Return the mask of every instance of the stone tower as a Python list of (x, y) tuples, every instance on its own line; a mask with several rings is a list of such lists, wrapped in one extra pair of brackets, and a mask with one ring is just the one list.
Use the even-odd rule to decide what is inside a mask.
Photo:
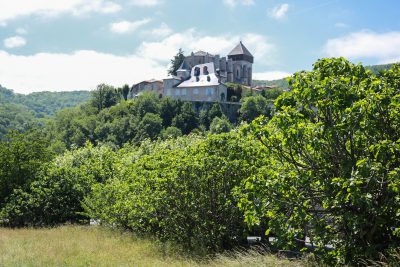
[(228, 55), (228, 82), (233, 82), (251, 86), (252, 80), (252, 65), (254, 61), (254, 57), (244, 45), (241, 41)]

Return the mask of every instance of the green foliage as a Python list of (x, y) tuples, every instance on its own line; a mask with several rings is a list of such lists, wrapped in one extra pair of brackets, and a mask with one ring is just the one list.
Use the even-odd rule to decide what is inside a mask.
[(162, 120), (160, 116), (156, 114), (152, 113), (146, 113), (143, 118), (139, 124), (139, 128), (140, 134), (136, 136), (140, 137), (141, 141), (142, 140), (146, 138), (150, 138), (150, 139), (154, 140), (158, 137), (162, 130)]
[(123, 87), (119, 88), (118, 87), (118, 91), (121, 95), (124, 100), (127, 100), (128, 99), (128, 95), (130, 91), (130, 89), (129, 85), (125, 84)]
[(7, 89), (0, 86), (0, 105), (7, 104), (23, 108), (34, 114), (35, 117), (40, 118), (53, 115), (59, 110), (68, 107), (73, 107), (83, 103), (90, 99), (90, 92), (86, 91), (57, 92), (36, 92), (28, 94), (27, 95), (14, 93), (12, 90)]
[(22, 132), (27, 131), (33, 127), (42, 127), (46, 122), (45, 118), (53, 115), (59, 110), (66, 107), (75, 106), (89, 99), (90, 93), (86, 91), (62, 92), (46, 92), (32, 93), (27, 95), (17, 94), (12, 91), (0, 86), (0, 140), (11, 130)]
[(305, 236), (309, 237), (317, 253), (329, 264), (357, 263), (361, 259), (376, 259), (388, 249), (399, 246), (400, 212), (400, 147), (399, 143), (400, 133), (400, 68), (396, 65), (390, 70), (377, 76), (360, 65), (354, 65), (341, 58), (321, 59), (315, 63), (313, 71), (296, 73), (290, 80), (291, 92), (284, 93), (275, 102), (276, 114), (271, 120), (261, 117), (253, 122), (246, 130), (260, 140), (269, 150), (268, 159), (258, 175), (247, 178), (239, 194), (242, 199), (241, 205), (246, 215), (246, 220), (250, 225), (259, 224), (263, 221), (268, 223), (268, 233), (277, 237), (277, 246), (281, 248), (307, 250), (304, 245)]
[(162, 131), (162, 136), (164, 140), (170, 138), (176, 138), (182, 136), (182, 134), (181, 130), (173, 126), (171, 126)]
[(185, 58), (183, 50), (180, 48), (176, 55), (175, 55), (173, 59), (171, 59), (170, 67), (168, 71), (168, 74), (171, 75), (176, 76), (177, 74), (176, 70), (177, 71), (183, 62)]
[(139, 233), (152, 235), (164, 240), (174, 241), (182, 245), (188, 250), (205, 251), (216, 251), (245, 243), (246, 231), (242, 215), (237, 206), (237, 201), (233, 195), (233, 188), (239, 185), (245, 176), (256, 171), (261, 162), (258, 156), (261, 152), (254, 142), (246, 138), (240, 139), (236, 132), (222, 135), (209, 135), (206, 139), (192, 135), (180, 138), (154, 143), (142, 143), (141, 148), (133, 148), (128, 146), (121, 150), (122, 157), (116, 169), (121, 170), (117, 179), (110, 179), (104, 184), (98, 184), (85, 200), (87, 213), (92, 218), (98, 219), (103, 223), (127, 228)]
[(262, 96), (268, 100), (274, 100), (278, 97), (284, 92), (283, 89), (279, 88), (272, 88), (274, 89), (263, 90), (261, 93)]
[(39, 124), (39, 121), (35, 117), (34, 113), (30, 111), (25, 107), (20, 105), (10, 104), (0, 104), (0, 140), (4, 138), (7, 133), (12, 130), (22, 132), (24, 132), (31, 128), (31, 127)]
[(243, 121), (250, 122), (261, 115), (263, 115), (269, 117), (271, 116), (271, 106), (270, 106), (268, 101), (262, 96), (260, 95), (256, 95), (258, 96), (254, 96), (244, 97), (242, 105), (239, 111), (240, 115), (240, 120)]
[(119, 102), (120, 98), (120, 94), (118, 92), (114, 87), (105, 84), (101, 84), (97, 86), (96, 90), (92, 91), (92, 96), (91, 103), (93, 107), (97, 108), (98, 112), (105, 108), (108, 108), (114, 105)]
[(29, 135), (13, 132), (8, 134), (4, 140), (0, 141), (0, 208), (4, 205), (12, 192), (16, 189), (25, 189), (34, 179), (41, 165), (50, 160), (52, 156), (51, 152), (47, 149), (47, 145), (42, 136), (38, 133), (34, 132)]
[(225, 84), (227, 87), (227, 101), (236, 102), (238, 102), (242, 97), (243, 90), (243, 86), (241, 84), (231, 83), (225, 83)]
[[(87, 146), (78, 150), (73, 149), (58, 157), (38, 171), (38, 166), (30, 172), (37, 171), (34, 179), (27, 188), (15, 190), (10, 197), (9, 200), (0, 213), (0, 221), (3, 225), (14, 226), (29, 226), (52, 225), (67, 222), (78, 222), (89, 219), (81, 214), (83, 210), (81, 203), (83, 199), (90, 191), (92, 186), (96, 183), (100, 183), (113, 178), (114, 170), (114, 153), (109, 147), (101, 146), (95, 148), (88, 144)], [(29, 167), (35, 167), (34, 163), (29, 162)]]
[[(372, 71), (375, 74), (379, 74), (380, 72), (387, 71), (391, 69), (393, 65), (397, 64), (396, 63), (394, 64), (386, 64), (376, 65), (366, 66), (365, 68)], [(397, 65), (399, 64), (398, 62)]]
[(194, 129), (198, 126), (198, 116), (194, 110), (192, 106), (192, 103), (188, 102), (185, 102), (182, 107), (181, 112), (174, 118), (172, 122), (172, 126), (174, 126), (178, 128), (182, 131), (183, 134), (188, 134)]
[(210, 126), (210, 132), (216, 134), (220, 133), (227, 132), (231, 131), (232, 127), (232, 126), (228, 119), (224, 116), (222, 117), (215, 117), (212, 122)]

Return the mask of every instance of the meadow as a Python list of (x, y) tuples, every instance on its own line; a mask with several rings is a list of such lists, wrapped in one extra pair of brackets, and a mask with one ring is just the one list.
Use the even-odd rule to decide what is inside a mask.
[(55, 228), (42, 228), (38, 229), (28, 228), (16, 229), (0, 228), (0, 266), (304, 266), (303, 262), (299, 260), (292, 261), (267, 254), (262, 255), (255, 250), (220, 254), (212, 258), (197, 259), (182, 253), (171, 245), (161, 244), (153, 240), (135, 237), (132, 233), (122, 232), (101, 227), (87, 226), (63, 226)]

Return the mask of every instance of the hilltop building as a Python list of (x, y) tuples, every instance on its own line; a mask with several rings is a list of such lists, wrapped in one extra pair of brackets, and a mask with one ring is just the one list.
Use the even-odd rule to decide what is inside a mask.
[(254, 57), (240, 40), (238, 45), (229, 53), (227, 57), (221, 57), (218, 55), (213, 55), (203, 51), (199, 51), (194, 53), (192, 52), (190, 56), (185, 57), (184, 62), (178, 70), (177, 73), (178, 78), (182, 79), (186, 79), (189, 75), (193, 67), (200, 64), (213, 63), (215, 70), (221, 78), (221, 83), (230, 82), (239, 83), (245, 85), (251, 86), (252, 78), (252, 65), (254, 61)]
[(222, 57), (208, 53), (203, 51), (193, 52), (186, 57), (177, 71), (177, 76), (172, 76), (163, 80), (161, 89), (160, 90), (161, 81), (154, 80), (146, 81), (136, 84), (132, 87), (130, 96), (133, 98), (138, 95), (143, 91), (156, 91), (160, 95), (168, 96), (172, 98), (195, 102), (195, 101), (204, 102), (227, 102), (227, 87), (223, 84), (227, 82), (237, 83), (248, 86), (252, 85), (252, 65), (254, 61), (254, 57), (244, 45), (241, 40), (226, 57)]
[(143, 81), (139, 83), (135, 84), (131, 87), (130, 94), (130, 98), (134, 98), (141, 94), (144, 91), (154, 92), (158, 95), (162, 95), (163, 93), (163, 81), (161, 80), (150, 79), (152, 80)]

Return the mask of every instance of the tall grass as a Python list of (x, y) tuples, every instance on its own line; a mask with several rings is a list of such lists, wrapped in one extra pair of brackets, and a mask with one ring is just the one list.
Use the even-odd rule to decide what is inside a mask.
[(212, 258), (204, 259), (194, 259), (181, 254), (171, 246), (162, 248), (157, 242), (147, 239), (135, 238), (130, 234), (99, 227), (69, 226), (48, 229), (10, 229), (0, 228), (0, 266), (247, 266), (302, 266), (302, 261), (291, 261), (268, 255), (263, 255), (256, 251), (224, 253)]

